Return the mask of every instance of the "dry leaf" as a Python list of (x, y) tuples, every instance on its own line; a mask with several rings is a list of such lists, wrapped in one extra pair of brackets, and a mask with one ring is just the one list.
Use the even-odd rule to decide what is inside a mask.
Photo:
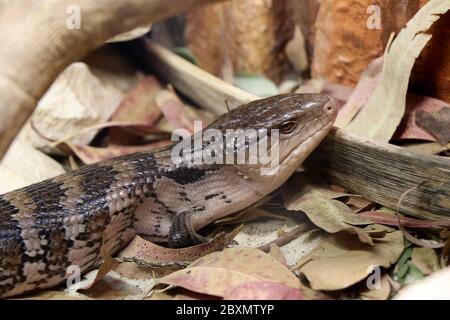
[(352, 132), (365, 137), (387, 142), (391, 139), (402, 119), (405, 111), (406, 97), (409, 81), (410, 74), (416, 59), (431, 37), (431, 34), (425, 33), (439, 17), (450, 9), (450, 2), (447, 0), (430, 1), (424, 5), (400, 32), (388, 49), (384, 59), (384, 63), (381, 80), (370, 100), (354, 119), (346, 128)]
[(403, 250), (403, 237), (401, 231), (395, 231), (386, 234), (381, 240), (375, 240), (373, 246), (357, 241), (354, 235), (343, 233), (333, 234), (329, 236), (324, 240), (310, 253), (297, 262), (301, 272), (305, 275), (309, 282), (312, 289), (317, 290), (337, 290), (344, 289), (364, 279), (371, 273), (374, 266), (384, 267), (386, 268), (395, 263), (400, 256)]
[(295, 26), (294, 35), (292, 39), (288, 42), (285, 48), (286, 56), (294, 68), (297, 72), (301, 72), (305, 71), (308, 67), (308, 59), (306, 50), (305, 45), (305, 39), (301, 30), (299, 26)]
[(422, 111), (433, 112), (437, 111), (443, 108), (447, 103), (443, 101), (429, 97), (411, 93), (407, 93), (406, 106), (405, 114), (392, 139), (398, 140), (413, 139), (429, 141), (435, 141), (436, 138), (417, 124), (417, 114)]
[(120, 128), (113, 128), (109, 129), (109, 135), (110, 143), (115, 144), (133, 144), (139, 141), (134, 135), (148, 133), (151, 128), (157, 133), (162, 131), (156, 128), (156, 124), (162, 115), (160, 110), (157, 106), (155, 100), (156, 93), (163, 90), (161, 85), (157, 79), (153, 76), (147, 76), (138, 82), (126, 95), (122, 100), (119, 106), (111, 118), (111, 122), (121, 122), (134, 123), (137, 125)]
[(98, 130), (91, 130), (82, 134), (77, 134), (84, 128), (106, 122), (111, 116), (119, 104), (122, 97), (122, 92), (110, 86), (105, 86), (92, 73), (86, 64), (78, 62), (72, 64), (63, 71), (40, 100), (37, 107), (30, 120), (20, 134), (19, 139), (47, 152), (57, 152), (54, 148), (48, 147), (49, 140), (56, 141), (70, 135), (74, 135), (70, 142), (81, 145), (85, 145), (91, 142)]
[(432, 134), (438, 141), (443, 146), (450, 143), (450, 107), (445, 107), (435, 112), (429, 112), (423, 111), (417, 112), (416, 117), (416, 123), (422, 128), (426, 130)]
[(232, 248), (210, 254), (197, 260), (185, 269), (173, 273), (162, 278), (159, 282), (171, 285), (178, 286), (197, 292), (225, 298), (231, 295), (235, 289), (241, 285), (258, 282), (271, 282), (299, 290), (299, 281), (291, 271), (270, 256), (257, 249), (251, 248)]
[(2, 160), (1, 165), (2, 169), (0, 175), (1, 179), (0, 194), (16, 189), (54, 177), (65, 172), (64, 168), (57, 162), (48, 156), (32, 147), (28, 144), (15, 140)]
[(346, 194), (337, 193), (313, 183), (309, 183), (312, 179), (305, 176), (303, 178), (298, 175), (289, 181), (285, 190), (283, 190), (283, 199), (285, 207), (289, 210), (299, 211), (303, 211), (314, 224), (328, 232), (333, 233), (342, 231), (346, 231), (357, 234), (361, 241), (368, 243), (372, 243), (371, 238), (363, 228), (359, 228), (354, 226), (372, 224), (372, 219), (357, 215), (345, 204), (339, 201), (329, 198), (332, 197), (341, 196)]
[(255, 281), (257, 282), (246, 282), (234, 288), (226, 297), (227, 300), (304, 300), (305, 296), (301, 292), (299, 289), (295, 289), (291, 287), (281, 284), (273, 282)]
[(414, 264), (424, 275), (428, 275), (440, 269), (439, 259), (436, 253), (436, 251), (430, 248), (421, 247), (419, 248), (414, 248), (412, 253), (411, 260)]
[(155, 266), (169, 264), (179, 263), (183, 264), (187, 262), (191, 262), (205, 255), (222, 249), (230, 243), (240, 230), (241, 226), (226, 234), (222, 232), (207, 242), (197, 245), (185, 248), (175, 249), (159, 246), (138, 236), (136, 236), (128, 246), (118, 254), (118, 259), (131, 258), (143, 262), (150, 266), (154, 265)]
[(335, 127), (344, 128), (349, 124), (364, 105), (368, 102), (371, 97), (381, 78), (381, 71), (383, 63), (383, 57), (380, 57), (371, 62), (366, 69), (361, 75), (357, 85), (348, 100), (339, 111), (338, 115), (335, 122)]
[[(157, 105), (173, 129), (185, 129), (194, 134), (194, 121), (199, 119), (195, 116), (192, 115), (192, 114), (176, 95), (173, 91), (169, 90), (161, 90), (156, 94), (155, 99)], [(202, 123), (204, 127), (208, 124)]]

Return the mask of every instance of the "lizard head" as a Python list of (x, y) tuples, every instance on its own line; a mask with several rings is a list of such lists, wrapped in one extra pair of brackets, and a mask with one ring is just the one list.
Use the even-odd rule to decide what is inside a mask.
[[(235, 156), (236, 166), (241, 173), (247, 176), (279, 174), (278, 169), (290, 175), (316, 147), (331, 129), (338, 112), (338, 104), (333, 98), (322, 94), (285, 94), (250, 102), (230, 111), (219, 118), (208, 127), (220, 130), (226, 138), (228, 132), (235, 132), (233, 143)], [(245, 154), (245, 163), (239, 163), (237, 154)], [(257, 139), (247, 138), (256, 131)], [(245, 139), (239, 138), (239, 133), (244, 133)], [(224, 155), (230, 155), (230, 149)], [(254, 157), (256, 152), (257, 158), (255, 163)], [(268, 161), (267, 154), (272, 160)], [(254, 149), (257, 144), (258, 150)], [(228, 144), (230, 139), (226, 139)]]

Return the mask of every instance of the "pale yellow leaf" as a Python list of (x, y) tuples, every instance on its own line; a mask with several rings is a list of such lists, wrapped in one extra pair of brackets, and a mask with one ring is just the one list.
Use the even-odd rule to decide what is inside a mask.
[(382, 141), (388, 142), (396, 130), (405, 112), (406, 96), (411, 71), (418, 56), (427, 43), (431, 39), (431, 34), (426, 33), (435, 21), (439, 19), (441, 15), (447, 12), (450, 8), (450, 1), (446, 0), (434, 0), (426, 3), (408, 23), (406, 27), (402, 29), (389, 48), (384, 59), (384, 64), (381, 79), (371, 98), (365, 106), (354, 119), (346, 128), (352, 132), (362, 136)]

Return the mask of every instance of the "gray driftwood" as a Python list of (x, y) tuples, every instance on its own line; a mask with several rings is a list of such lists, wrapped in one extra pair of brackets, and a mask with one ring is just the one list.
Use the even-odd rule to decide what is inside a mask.
[[(373, 141), (352, 135), (341, 129), (335, 129), (308, 159), (306, 165), (317, 170), (329, 180), (382, 205), (395, 209), (402, 195), (410, 189), (419, 186), (405, 195), (399, 206), (401, 212), (428, 218), (434, 218), (450, 220), (450, 160), (443, 157), (421, 155), (409, 152), (403, 148), (389, 144)], [(217, 114), (226, 112), (226, 100), (233, 107), (257, 98), (253, 95), (237, 88), (209, 74), (160, 46), (149, 42), (144, 44), (146, 57), (143, 62), (160, 77), (175, 86), (178, 91), (201, 106)]]

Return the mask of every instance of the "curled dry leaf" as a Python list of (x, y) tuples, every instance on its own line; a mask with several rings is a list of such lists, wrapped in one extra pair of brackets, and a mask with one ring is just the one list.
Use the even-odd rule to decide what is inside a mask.
[(313, 251), (299, 260), (297, 264), (301, 272), (305, 275), (309, 282), (312, 289), (317, 290), (337, 290), (344, 289), (362, 280), (371, 274), (374, 266), (383, 267), (387, 268), (398, 260), (403, 250), (403, 237), (400, 231), (387, 232), (383, 238), (375, 240), (373, 246), (361, 242), (356, 240), (354, 235), (343, 233), (333, 234), (324, 239)]
[(53, 148), (48, 147), (48, 140), (56, 141), (70, 135), (74, 135), (70, 142), (82, 145), (89, 144), (98, 131), (91, 130), (82, 134), (75, 134), (87, 127), (106, 122), (111, 116), (119, 104), (123, 94), (117, 89), (110, 86), (106, 86), (94, 76), (86, 64), (78, 62), (72, 64), (62, 72), (39, 102), (37, 107), (30, 120), (19, 135), (19, 139), (47, 152), (58, 152)]
[[(300, 284), (298, 279), (289, 269), (267, 254), (257, 249), (251, 248), (231, 248), (210, 254), (197, 260), (185, 269), (170, 274), (160, 279), (161, 283), (182, 287), (192, 291), (211, 295), (227, 299), (240, 286), (253, 286), (257, 283), (265, 283), (269, 282), (299, 290)], [(270, 291), (262, 293), (263, 285), (261, 285), (259, 294), (264, 295), (269, 299), (272, 297)], [(243, 291), (239, 291), (240, 298), (244, 299)], [(249, 295), (254, 295), (254, 290), (248, 290)], [(274, 288), (264, 285), (266, 289)], [(273, 293), (275, 298), (277, 293)]]
[(207, 242), (197, 245), (185, 248), (175, 249), (159, 246), (138, 236), (136, 236), (130, 244), (118, 254), (118, 259), (129, 258), (134, 259), (150, 266), (161, 266), (178, 263), (183, 264), (187, 262), (191, 262), (205, 255), (222, 249), (228, 245), (234, 238), (240, 230), (241, 226), (228, 233), (221, 233)]
[[(430, 1), (423, 6), (401, 31), (389, 47), (385, 56), (382, 77), (376, 89), (368, 102), (346, 128), (352, 132), (365, 137), (387, 142), (391, 139), (402, 119), (405, 111), (406, 95), (408, 88), (410, 74), (416, 59), (429, 40), (431, 39), (431, 34), (426, 33), (435, 21), (439, 19), (441, 15), (447, 12), (450, 8), (450, 2), (446, 0), (437, 0), (435, 1)], [(372, 120), (377, 118), (377, 122)]]

